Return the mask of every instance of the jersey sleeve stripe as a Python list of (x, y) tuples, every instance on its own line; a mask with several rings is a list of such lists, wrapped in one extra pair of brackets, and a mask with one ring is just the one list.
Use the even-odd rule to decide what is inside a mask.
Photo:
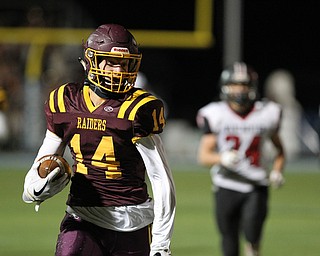
[(157, 98), (153, 96), (148, 96), (150, 97), (147, 97), (143, 99), (138, 103), (136, 104), (130, 113), (129, 116), (128, 120), (133, 121), (135, 117), (136, 113), (141, 106), (153, 100), (156, 100)]
[(64, 91), (66, 84), (62, 86), (58, 89), (58, 107), (60, 112), (66, 112), (64, 101)]
[(53, 114), (54, 113), (56, 112), (54, 104), (54, 95), (56, 91), (57, 90), (54, 90), (50, 93), (49, 98), (49, 104), (50, 110)]
[(118, 115), (117, 117), (120, 118), (124, 118), (126, 110), (130, 107), (130, 106), (137, 98), (139, 96), (147, 93), (146, 91), (140, 90), (136, 90), (138, 91), (134, 92), (131, 98), (131, 99), (128, 100), (124, 102), (121, 106), (119, 110)]

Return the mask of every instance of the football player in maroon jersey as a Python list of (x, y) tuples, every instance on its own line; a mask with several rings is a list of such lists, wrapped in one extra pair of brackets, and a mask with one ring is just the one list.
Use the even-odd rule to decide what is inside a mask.
[[(133, 35), (124, 27), (114, 24), (106, 24), (98, 27), (88, 38), (84, 46), (84, 58), (81, 62), (85, 70), (86, 78), (83, 84), (68, 83), (59, 87), (51, 92), (45, 105), (47, 128), (46, 135), (32, 166), (25, 178), (23, 197), (24, 202), (36, 202), (37, 210), (41, 202), (62, 191), (69, 181), (67, 175), (55, 180), (60, 168), (55, 169), (44, 179), (40, 178), (37, 171), (38, 159), (47, 154), (64, 154), (65, 146), (69, 147), (73, 160), (73, 172), (65, 217), (62, 222), (56, 248), (56, 256), (77, 255), (117, 255), (158, 256), (171, 255), (170, 248), (175, 212), (175, 186), (159, 134), (163, 131), (165, 123), (163, 102), (148, 92), (134, 87), (142, 56)], [(153, 198), (149, 196), (145, 178), (146, 172), (151, 183)]]
[[(258, 77), (256, 72), (242, 62), (236, 62), (231, 67), (224, 70), (221, 74), (220, 82), (221, 96), (222, 101), (210, 103), (199, 110), (197, 117), (197, 123), (204, 133), (201, 139), (198, 152), (198, 159), (201, 164), (212, 168), (211, 171), (212, 181), (214, 185), (216, 219), (222, 239), (223, 256), (239, 256), (239, 238), (243, 231), (246, 242), (246, 256), (258, 256), (260, 251), (260, 243), (264, 221), (267, 215), (268, 185), (270, 184), (276, 187), (280, 187), (284, 181), (282, 173), (285, 162), (284, 150), (278, 133), (281, 117), (281, 107), (274, 102), (257, 100), (257, 87)], [(268, 171), (267, 159), (264, 155), (263, 148), (267, 141), (271, 141), (277, 150), (273, 163), (271, 172)]]

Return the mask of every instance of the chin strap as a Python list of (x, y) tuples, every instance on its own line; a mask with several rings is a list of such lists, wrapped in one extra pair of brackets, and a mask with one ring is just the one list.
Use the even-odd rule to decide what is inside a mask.
[(103, 90), (99, 87), (94, 85), (87, 80), (85, 80), (84, 84), (87, 85), (89, 85), (90, 89), (100, 97), (106, 99), (110, 98), (109, 95), (109, 93), (108, 92)]
[[(125, 94), (121, 93), (114, 93), (104, 90), (101, 88), (93, 84), (86, 78), (83, 84), (89, 86), (92, 91), (96, 93), (99, 97), (106, 99), (119, 99), (123, 98)], [(85, 61), (80, 57), (78, 59), (79, 62), (82, 66), (87, 76), (88, 74)]]
[(114, 93), (104, 90), (101, 88), (91, 83), (86, 79), (84, 82), (84, 84), (89, 86), (91, 90), (95, 93), (100, 97), (106, 99), (119, 99), (124, 98), (125, 94), (123, 93)]

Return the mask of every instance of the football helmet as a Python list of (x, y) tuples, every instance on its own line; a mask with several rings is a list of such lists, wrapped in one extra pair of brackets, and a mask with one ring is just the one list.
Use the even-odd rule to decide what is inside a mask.
[[(257, 96), (258, 79), (258, 75), (253, 69), (242, 62), (236, 62), (231, 66), (222, 71), (220, 78), (220, 98), (239, 105), (249, 105), (256, 100)], [(231, 87), (234, 85), (247, 85), (249, 90), (245, 92), (239, 93), (233, 93)]]
[[(139, 69), (142, 56), (138, 49), (137, 43), (134, 37), (127, 29), (120, 25), (114, 24), (105, 24), (98, 27), (88, 38), (84, 46), (85, 66), (87, 78), (91, 84), (97, 87), (101, 91), (115, 93), (124, 93), (129, 91), (134, 85)], [(109, 60), (116, 63), (120, 63), (127, 60), (127, 70), (115, 71), (108, 71), (99, 67), (99, 64), (104, 60)]]

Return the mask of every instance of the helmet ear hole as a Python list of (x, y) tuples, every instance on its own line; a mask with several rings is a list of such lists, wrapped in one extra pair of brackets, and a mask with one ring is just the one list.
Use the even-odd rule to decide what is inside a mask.
[(90, 49), (87, 53), (88, 57), (91, 58), (95, 55), (94, 54)]

